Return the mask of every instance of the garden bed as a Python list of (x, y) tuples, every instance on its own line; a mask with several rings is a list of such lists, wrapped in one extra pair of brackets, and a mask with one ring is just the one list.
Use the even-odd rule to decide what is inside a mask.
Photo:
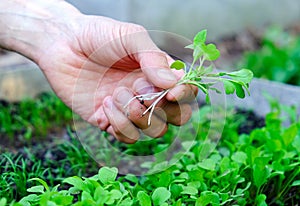
[[(263, 80), (256, 79), (251, 83), (250, 90), (251, 96), (241, 100), (231, 96), (226, 97), (226, 117), (221, 131), (216, 131), (222, 138), (212, 139), (207, 137), (208, 132), (219, 122), (218, 115), (212, 115), (212, 106), (201, 103), (204, 97), (200, 95), (201, 106), (196, 115), (196, 122), (192, 119), (190, 123), (197, 132), (196, 134), (181, 132), (181, 147), (189, 147), (174, 165), (163, 170), (165, 162), (144, 162), (143, 167), (156, 172), (145, 175), (124, 174), (124, 172), (112, 167), (103, 167), (99, 170), (102, 165), (94, 161), (76, 136), (72, 122), (72, 113), (55, 95), (47, 93), (36, 97), (42, 91), (25, 92), (29, 99), (19, 102), (25, 96), (17, 90), (0, 88), (0, 97), (7, 99), (1, 101), (0, 148), (0, 206), (13, 200), (20, 201), (20, 205), (42, 205), (46, 202), (59, 205), (219, 205), (297, 205), (300, 200), (300, 131), (299, 112), (300, 92), (299, 87)], [(176, 128), (171, 127), (168, 133), (162, 138), (151, 141), (139, 142), (134, 145), (126, 145), (108, 138), (110, 144), (124, 153), (136, 155), (146, 155), (163, 151), (172, 143)], [(221, 51), (225, 52), (225, 59), (217, 62), (217, 66), (228, 65), (245, 50), (254, 49), (258, 46), (257, 33), (250, 32), (244, 37), (230, 37), (220, 43)], [(24, 78), (19, 72), (29, 71), (37, 74), (38, 79), (35, 86), (27, 85), (33, 81), (24, 80), (12, 81), (27, 88), (44, 88), (48, 93), (50, 89), (38, 70), (34, 68), (0, 74), (1, 81), (14, 76)], [(3, 91), (17, 91), (10, 96)], [(222, 110), (220, 116), (224, 116), (225, 110)], [(231, 48), (232, 44), (239, 46)], [(58, 189), (54, 186), (60, 184)]]

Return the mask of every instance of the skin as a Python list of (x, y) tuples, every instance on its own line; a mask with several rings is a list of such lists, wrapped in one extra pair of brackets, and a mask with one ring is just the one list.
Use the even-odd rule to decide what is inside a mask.
[[(191, 107), (188, 103), (196, 96), (197, 88), (187, 85), (176, 86), (177, 81), (183, 74), (177, 71), (170, 70), (169, 66), (173, 60), (168, 55), (157, 48), (150, 38), (146, 30), (140, 25), (117, 21), (106, 17), (84, 15), (71, 5), (61, 0), (1, 0), (0, 11), (0, 46), (6, 49), (20, 53), (37, 64), (43, 72), (56, 94), (70, 107), (86, 121), (113, 135), (122, 142), (133, 143), (139, 138), (139, 128), (152, 137), (161, 137), (167, 130), (168, 124), (182, 125), (191, 117)], [(134, 95), (157, 91), (172, 88), (159, 105), (149, 127), (147, 123), (147, 115), (142, 116), (143, 111), (150, 105), (152, 101), (145, 101), (143, 105), (137, 100), (132, 101), (128, 108), (123, 108)]]

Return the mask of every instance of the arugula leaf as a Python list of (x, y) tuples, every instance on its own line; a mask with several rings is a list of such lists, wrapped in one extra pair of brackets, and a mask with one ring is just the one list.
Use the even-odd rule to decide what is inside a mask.
[(159, 187), (155, 189), (151, 197), (153, 201), (154, 205), (161, 205), (171, 197), (171, 193), (164, 187)]
[(199, 32), (195, 35), (193, 42), (194, 42), (194, 45), (198, 45), (206, 42), (207, 34), (207, 30), (203, 30)]
[(99, 180), (104, 184), (106, 184), (111, 181), (114, 181), (116, 178), (118, 173), (118, 169), (114, 167), (111, 168), (107, 167), (102, 167), (99, 171), (98, 176)]
[(170, 68), (175, 68), (173, 69), (180, 70), (186, 68), (186, 67), (185, 63), (179, 60), (174, 61), (171, 65)]

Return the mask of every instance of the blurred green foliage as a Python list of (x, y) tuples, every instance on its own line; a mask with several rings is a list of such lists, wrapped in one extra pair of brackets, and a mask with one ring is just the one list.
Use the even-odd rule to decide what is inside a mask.
[(49, 131), (54, 131), (66, 125), (71, 122), (73, 117), (71, 109), (66, 106), (54, 93), (43, 93), (35, 99), (26, 99), (20, 102), (14, 103), (8, 103), (4, 101), (0, 102), (0, 131), (1, 137), (7, 136), (5, 137), (15, 138), (18, 136), (23, 140), (30, 140), (34, 136), (39, 138), (46, 136)]
[(255, 51), (246, 52), (243, 57), (241, 62), (241, 66), (249, 69), (253, 71), (255, 77), (264, 78), (285, 83), (296, 85), (300, 85), (300, 36), (294, 35), (278, 27), (271, 27), (266, 30), (261, 41), (261, 48)]

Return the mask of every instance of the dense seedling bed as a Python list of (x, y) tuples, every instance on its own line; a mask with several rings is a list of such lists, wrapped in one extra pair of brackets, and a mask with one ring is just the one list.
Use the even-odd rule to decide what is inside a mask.
[[(219, 122), (212, 119), (212, 107), (207, 104), (202, 105), (191, 121), (192, 126), (199, 129), (196, 135), (186, 132), (182, 134), (182, 146), (191, 145), (190, 139), (194, 139), (192, 143), (192, 147), (182, 154), (181, 158), (168, 168), (161, 171), (166, 162), (143, 163), (144, 167), (156, 172), (146, 175), (138, 176), (131, 174), (120, 174), (117, 168), (101, 166), (95, 162), (82, 147), (70, 125), (72, 117), (71, 111), (53, 94), (45, 94), (35, 100), (26, 100), (17, 104), (0, 103), (0, 125), (1, 137), (14, 143), (15, 147), (11, 144), (10, 149), (6, 149), (7, 141), (0, 142), (1, 146), (0, 163), (0, 206), (10, 205), (15, 206), (40, 205), (98, 205), (133, 205), (152, 206), (171, 205), (175, 206), (198, 205), (298, 205), (300, 201), (300, 121), (295, 107), (286, 107), (279, 104), (275, 101), (271, 101), (271, 111), (263, 118), (258, 117), (250, 111), (246, 111), (233, 109), (219, 112), (226, 113), (225, 125), (220, 140), (207, 139), (207, 134), (211, 127), (212, 121)], [(187, 47), (193, 50), (193, 63), (189, 65), (183, 62), (177, 61), (172, 65), (173, 69), (183, 70), (185, 75), (177, 84), (193, 84), (206, 94), (211, 90), (221, 92), (213, 86), (217, 82), (223, 83), (226, 94), (235, 94), (242, 99), (247, 93), (252, 73), (245, 69), (235, 72), (215, 73), (210, 63), (218, 58), (220, 53), (213, 44), (206, 44), (206, 30), (196, 34), (193, 44)], [(175, 132), (174, 127), (170, 127), (164, 137), (143, 143), (138, 142), (132, 145), (111, 141), (113, 145), (128, 154), (151, 154), (163, 150), (172, 142)], [(156, 106), (155, 98), (163, 98), (169, 90), (164, 90), (152, 95), (140, 96), (133, 97), (140, 100), (151, 99), (154, 103), (147, 112), (152, 113), (152, 108)], [(22, 147), (29, 142), (36, 142), (29, 147)], [(206, 101), (209, 102), (209, 94)], [(147, 123), (151, 124), (151, 118)]]
[[(37, 145), (27, 149), (19, 149), (18, 154), (2, 153), (0, 158), (1, 172), (0, 186), (1, 206), (6, 202), (12, 205), (146, 205), (263, 205), (269, 204), (278, 205), (296, 205), (300, 200), (300, 171), (299, 167), (300, 161), (300, 122), (293, 117), (289, 126), (282, 126), (281, 107), (279, 106), (266, 116), (264, 121), (260, 118), (255, 117), (251, 112), (237, 112), (233, 110), (227, 111), (226, 122), (222, 137), (218, 143), (204, 141), (206, 132), (209, 128), (210, 106), (202, 106), (199, 113), (202, 120), (198, 125), (201, 129), (191, 149), (185, 154), (181, 160), (165, 171), (146, 176), (124, 175), (118, 175), (117, 168), (99, 167), (82, 148), (72, 131), (68, 129), (68, 141), (50, 146)], [(213, 151), (206, 159), (198, 155), (204, 147), (215, 147)], [(256, 120), (262, 126), (249, 129), (248, 125), (255, 125), (255, 122), (249, 123), (251, 119)], [(127, 149), (131, 151), (138, 148), (128, 144)], [(164, 138), (152, 144), (164, 144)], [(159, 164), (151, 166), (159, 167)]]

